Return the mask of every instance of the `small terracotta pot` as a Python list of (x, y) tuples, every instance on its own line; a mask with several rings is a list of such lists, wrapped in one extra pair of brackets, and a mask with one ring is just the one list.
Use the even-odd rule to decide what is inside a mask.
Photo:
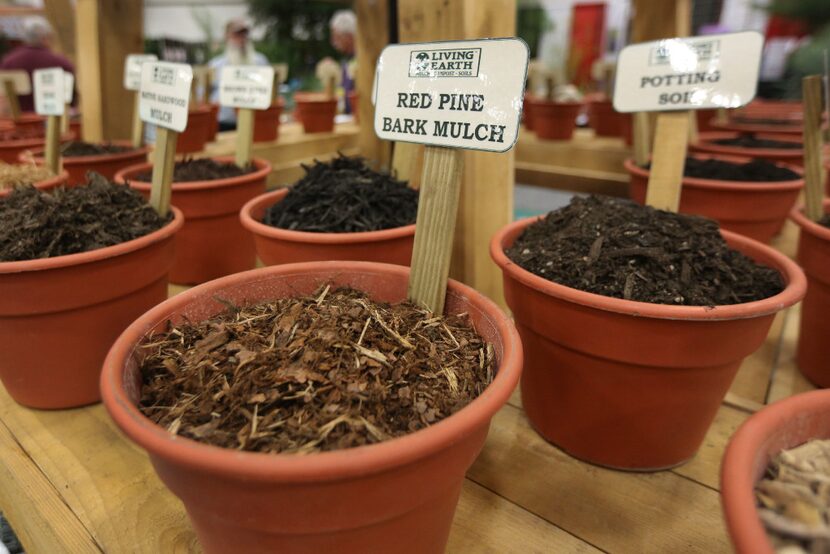
[(255, 118), (254, 123), (253, 142), (269, 142), (277, 140), (279, 135), (280, 118), (285, 103), (280, 99), (265, 110), (255, 110), (254, 113)]
[(360, 124), (359, 113), (359, 94), (355, 91), (350, 91), (347, 95), (351, 109), (351, 112), (353, 116), (355, 124)]
[[(803, 176), (795, 180), (776, 182), (745, 182), (683, 177), (679, 212), (701, 215), (714, 219), (725, 229), (767, 243), (780, 231), (804, 184)], [(633, 159), (628, 159), (623, 163), (630, 176), (629, 196), (641, 205), (645, 203), (648, 180), (650, 172), (636, 165)], [(750, 162), (749, 158), (709, 155), (692, 155), (699, 159), (716, 159), (736, 163)], [(799, 166), (785, 166), (801, 176), (804, 172)]]
[(253, 234), (257, 255), (264, 264), (273, 265), (289, 263), (334, 260), (364, 261), (386, 263), (408, 266), (411, 261), (415, 230), (415, 224), (379, 231), (344, 233), (322, 233), (295, 231), (272, 227), (261, 222), (266, 210), (283, 199), (289, 193), (287, 188), (261, 195), (251, 200), (241, 209), (240, 216), (242, 225)]
[(774, 549), (761, 522), (756, 506), (754, 488), (763, 477), (771, 460), (783, 450), (795, 447), (814, 439), (830, 439), (830, 391), (820, 390), (799, 394), (771, 404), (749, 417), (733, 435), (725, 451), (721, 468), (721, 501), (730, 538), (737, 554), (774, 554)]
[(211, 142), (215, 141), (218, 131), (218, 116), (220, 108), (220, 105), (216, 103), (207, 104), (210, 110), (210, 121), (207, 126), (207, 142)]
[(523, 107), (522, 120), (525, 127), (528, 131), (532, 131), (534, 127), (533, 126), (533, 118), (532, 114), (533, 104), (533, 96), (529, 93), (525, 93), (523, 100)]
[(621, 137), (625, 138), (626, 132), (626, 126), (630, 127), (631, 123), (624, 120), (630, 119), (631, 115), (618, 112), (615, 110), (611, 101), (603, 98), (588, 101), (587, 105), (589, 121), (597, 136), (608, 137)]
[[(0, 161), (8, 163), (18, 163), (22, 153), (31, 150), (44, 148), (46, 139), (45, 136), (34, 136), (36, 137), (19, 138), (15, 138), (11, 140), (0, 140)], [(61, 142), (73, 140), (74, 135), (67, 133), (61, 137)]]
[[(177, 238), (176, 258), (170, 273), (170, 282), (190, 285), (204, 282), (219, 277), (253, 268), (255, 264), (255, 251), (252, 237), (242, 226), (239, 220), (239, 211), (247, 201), (265, 191), (266, 180), (271, 170), (269, 162), (254, 158), (257, 171), (238, 177), (208, 181), (172, 183), (172, 203), (182, 210), (186, 221)], [(126, 182), (149, 199), (151, 183), (132, 180), (135, 176), (152, 169), (152, 164), (146, 163), (121, 170), (116, 176), (116, 182)], [(233, 163), (234, 157), (215, 157), (216, 162)]]
[[(749, 148), (727, 145), (714, 144), (715, 140), (739, 138), (740, 133), (734, 132), (710, 132), (708, 133), (700, 133), (696, 142), (689, 144), (689, 151), (694, 152), (700, 152), (724, 155), (764, 159), (774, 162), (780, 162), (799, 166), (803, 166), (803, 149), (799, 148), (788, 149), (784, 148)], [(803, 143), (800, 137), (778, 134), (756, 134), (756, 138), (774, 140), (782, 142)]]
[(669, 306), (611, 298), (574, 289), (543, 279), (515, 265), (504, 253), (524, 229), (538, 218), (529, 218), (507, 225), (491, 240), (491, 256), (503, 271), (506, 301), (512, 311), (527, 355), (521, 389), (524, 409), (532, 425), (544, 437), (576, 458), (607, 467), (629, 470), (656, 470), (677, 466), (692, 457), (698, 449), (744, 357), (761, 347), (776, 313), (803, 298), (806, 287), (805, 275), (795, 263), (770, 247), (728, 231), (722, 232), (729, 245), (781, 272), (787, 285), (782, 293), (760, 301), (730, 306)]
[(188, 116), (187, 126), (183, 132), (179, 134), (176, 146), (176, 153), (190, 153), (201, 152), (204, 148), (212, 131), (210, 130), (216, 126), (215, 114), (213, 114), (213, 108), (208, 104), (190, 106)]
[[(803, 124), (801, 121), (784, 118), (766, 117), (768, 118), (760, 118), (756, 121), (748, 117), (736, 119), (730, 119), (724, 122), (712, 120), (709, 125), (716, 131), (729, 131), (743, 133), (760, 133), (773, 134), (794, 135), (800, 138), (803, 133)], [(780, 119), (781, 124), (774, 124), (769, 122), (770, 119)]]
[(583, 104), (576, 102), (554, 102), (539, 98), (533, 98), (531, 102), (532, 106), (533, 128), (539, 139), (562, 140), (571, 140), (576, 124), (576, 119)]
[[(791, 217), (800, 228), (797, 258), (807, 276), (808, 286), (806, 296), (802, 304), (798, 346), (796, 360), (800, 371), (815, 385), (821, 387), (830, 387), (830, 357), (828, 353), (827, 342), (830, 337), (830, 229), (808, 219), (803, 212), (803, 207), (799, 207), (791, 211)], [(830, 199), (825, 199), (824, 204), (825, 213), (830, 212)]]
[(113, 346), (104, 365), (101, 386), (104, 403), (118, 426), (147, 452), (160, 478), (183, 502), (205, 552), (272, 552), (315, 553), (336, 550), (339, 554), (385, 552), (421, 554), (443, 552), (465, 474), (483, 446), (491, 417), (505, 404), (517, 382), (522, 364), (521, 344), (509, 318), (492, 302), (471, 288), (454, 281), (448, 283), (447, 313), (467, 312), (479, 333), (494, 346), (498, 367), (494, 380), (475, 401), (446, 419), (416, 433), (368, 446), (306, 455), (253, 453), (217, 448), (172, 435), (143, 416), (136, 406), (140, 392), (135, 346), (153, 329), (160, 329), (168, 319), (200, 321), (224, 309), (217, 296), (239, 305), (311, 293), (320, 285), (352, 286), (368, 293), (375, 301), (392, 302), (406, 298), (409, 269), (398, 266), (360, 262), (318, 262), (267, 267), (223, 278), (179, 294), (146, 313), (124, 332)]
[[(86, 175), (88, 171), (94, 171), (109, 179), (113, 179), (118, 171), (124, 168), (147, 161), (147, 155), (150, 150), (147, 146), (133, 149), (130, 141), (113, 141), (113, 144), (130, 147), (131, 149), (123, 152), (89, 156), (78, 156), (72, 157), (62, 156), (61, 161), (63, 167), (69, 174), (69, 185), (72, 186), (87, 183)], [(26, 152), (21, 154), (20, 160), (25, 161), (32, 158), (37, 165), (45, 165), (44, 148), (37, 148), (30, 153)]]
[[(33, 183), (33, 186), (38, 189), (44, 191), (49, 191), (61, 186), (67, 186), (69, 176), (68, 171), (64, 170), (58, 175)], [(0, 198), (8, 195), (11, 193), (11, 189), (7, 188), (4, 189), (0, 188)]]
[(296, 93), (294, 96), (296, 107), (296, 115), (298, 120), (302, 122), (305, 133), (332, 132), (334, 129), (334, 120), (337, 109), (337, 100), (322, 93)]
[(11, 396), (16, 402), (32, 408), (56, 409), (85, 405), (101, 400), (98, 384), (101, 366), (107, 352), (115, 339), (135, 318), (167, 297), (168, 273), (173, 260), (174, 236), (183, 224), (182, 213), (173, 207), (174, 220), (160, 230), (124, 243), (88, 252), (35, 260), (0, 263), (0, 352), (0, 378)]
[(13, 128), (24, 133), (32, 133), (45, 134), (46, 122), (47, 118), (34, 112), (23, 112), (18, 119), (9, 118), (3, 120), (10, 122)]

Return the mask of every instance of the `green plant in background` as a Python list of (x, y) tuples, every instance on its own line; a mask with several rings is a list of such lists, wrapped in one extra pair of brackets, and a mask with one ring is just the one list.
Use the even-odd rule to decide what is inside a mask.
[(553, 29), (553, 23), (549, 18), (544, 8), (540, 6), (537, 0), (525, 0), (519, 2), (517, 10), (517, 36), (523, 39), (529, 46), (531, 58), (537, 58), (539, 53), (539, 46), (543, 35), (547, 32)]

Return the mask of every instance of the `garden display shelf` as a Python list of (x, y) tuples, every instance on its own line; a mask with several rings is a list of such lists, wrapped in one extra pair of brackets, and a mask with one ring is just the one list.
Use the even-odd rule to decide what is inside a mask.
[[(797, 371), (794, 360), (799, 306), (778, 315), (763, 347), (746, 359), (697, 456), (681, 467), (654, 474), (627, 473), (599, 468), (573, 459), (549, 444), (531, 429), (521, 409), (518, 390), (493, 420), (484, 450), (467, 474), (446, 552), (463, 553), (488, 549), (495, 552), (638, 552), (730, 552), (718, 494), (720, 460), (729, 437), (744, 420), (766, 403), (813, 388)], [(145, 454), (121, 435), (101, 405), (63, 411), (36, 411), (19, 407), (0, 387), (0, 448), (4, 453), (0, 471), (0, 506), (29, 552), (71, 552), (197, 552), (201, 551), (181, 503), (158, 480)], [(772, 244), (792, 257), (795, 253), (797, 228), (788, 221), (782, 234)], [(184, 288), (171, 287), (171, 294)]]

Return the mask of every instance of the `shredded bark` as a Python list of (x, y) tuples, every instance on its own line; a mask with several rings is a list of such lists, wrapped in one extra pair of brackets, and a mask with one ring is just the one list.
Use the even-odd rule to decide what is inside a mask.
[[(174, 167), (173, 182), (177, 183), (186, 182), (217, 180), (242, 176), (256, 171), (256, 166), (252, 164), (243, 169), (233, 163), (218, 162), (209, 158), (194, 159), (190, 158), (176, 162)], [(152, 182), (152, 170), (136, 175), (133, 180), (143, 182)]]
[(103, 155), (106, 154), (121, 153), (133, 150), (131, 147), (109, 143), (104, 143), (98, 144), (79, 141), (71, 141), (61, 146), (61, 154), (66, 157), (79, 157)]
[[(685, 177), (755, 183), (764, 182), (778, 182), (796, 180), (802, 178), (799, 174), (787, 168), (766, 160), (757, 159), (744, 163), (729, 162), (713, 158), (701, 159), (688, 156), (685, 161), (684, 172)], [(651, 164), (647, 164), (645, 168), (650, 169)]]
[(28, 185), (51, 178), (53, 175), (49, 169), (43, 166), (38, 166), (32, 163), (18, 164), (9, 164), (4, 162), (0, 162), (0, 190)]
[(753, 135), (749, 134), (743, 134), (735, 138), (725, 139), (719, 139), (710, 141), (715, 144), (741, 147), (746, 148), (781, 149), (800, 149), (804, 146), (799, 142), (794, 142), (757, 138)]
[(272, 453), (306, 453), (347, 448), (376, 443), (420, 430), (453, 414), (475, 399), (492, 380), (495, 365), (493, 348), (478, 335), (466, 315), (439, 317), (407, 301), (391, 305), (374, 302), (364, 293), (351, 289), (326, 286), (309, 296), (289, 298), (248, 306), (228, 306), (226, 311), (204, 322), (169, 325), (166, 331), (148, 337), (142, 347), (146, 355), (141, 365), (143, 381), (140, 409), (150, 419), (174, 434), (225, 448)]

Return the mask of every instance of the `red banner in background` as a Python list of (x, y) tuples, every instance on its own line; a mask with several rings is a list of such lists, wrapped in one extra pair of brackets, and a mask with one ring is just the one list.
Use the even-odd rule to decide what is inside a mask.
[(603, 55), (604, 47), (606, 5), (602, 2), (577, 4), (573, 6), (571, 22), (570, 45), (568, 60), (568, 75), (572, 78), (572, 82), (578, 86), (592, 82), (591, 71), (593, 63)]

